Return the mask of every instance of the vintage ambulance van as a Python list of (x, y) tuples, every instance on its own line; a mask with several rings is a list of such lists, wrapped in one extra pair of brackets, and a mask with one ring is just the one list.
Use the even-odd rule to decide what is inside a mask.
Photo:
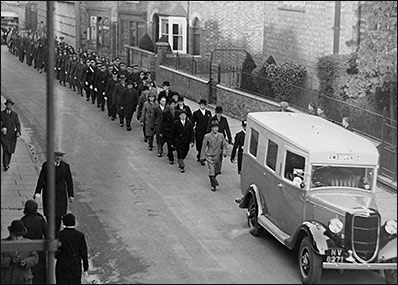
[(329, 121), (316, 116), (298, 113), (274, 112), (256, 112), (248, 114), (241, 178), (241, 186), (242, 198), (238, 200), (240, 208), (247, 209), (248, 224), (253, 235), (258, 235), (260, 231), (265, 229), (284, 245), (291, 249), (298, 249), (298, 262), (302, 283), (319, 283), (323, 269), (383, 270), (387, 281), (396, 283), (397, 257), (397, 220), (383, 220), (375, 203), (375, 194), (379, 155), (377, 150), (372, 142)]

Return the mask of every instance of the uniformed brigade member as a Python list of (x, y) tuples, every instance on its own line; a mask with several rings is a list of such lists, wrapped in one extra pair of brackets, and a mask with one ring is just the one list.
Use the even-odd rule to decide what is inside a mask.
[(86, 101), (89, 101), (92, 97), (92, 93), (94, 92), (93, 88), (95, 72), (95, 60), (93, 59), (91, 59), (87, 61), (88, 66), (87, 67), (84, 74), (83, 79), (84, 84), (86, 93)]
[(66, 62), (68, 58), (67, 50), (65, 48), (62, 53), (62, 55), (60, 61), (60, 77), (59, 81), (61, 85), (66, 86), (66, 72), (65, 74), (66, 68)]
[[(98, 59), (95, 63), (94, 70), (93, 87), (92, 98), (92, 104), (95, 104), (97, 100), (97, 107), (98, 105), (98, 100), (97, 95), (98, 89), (96, 83), (97, 85), (97, 77), (99, 73), (99, 69), (102, 64)], [(99, 58), (97, 55), (96, 58)]]
[(112, 78), (113, 72), (113, 62), (109, 63), (107, 63), (107, 78), (110, 79)]
[(63, 53), (61, 49), (59, 48), (57, 48), (57, 53), (55, 67), (54, 66), (55, 72), (55, 78), (58, 80), (60, 80), (61, 64)]
[(127, 81), (127, 76), (128, 72), (127, 71), (127, 67), (125, 63), (123, 62), (122, 61), (119, 65), (119, 78), (122, 75), (124, 75), (126, 78)]
[(108, 116), (112, 118), (111, 119), (113, 122), (116, 118), (116, 108), (113, 101), (113, 94), (116, 83), (120, 82), (119, 81), (118, 78), (118, 74), (116, 71), (112, 71), (112, 77), (108, 79), (105, 89), (105, 100), (107, 103)]
[[(116, 57), (113, 62), (113, 70), (119, 73), (119, 65), (121, 60), (120, 57)], [(120, 75), (118, 75), (118, 76), (120, 80)]]
[(105, 105), (105, 98), (104, 100), (105, 94), (105, 89), (107, 82), (107, 73), (106, 66), (102, 63), (99, 67), (99, 71), (96, 77), (96, 83), (95, 81), (96, 90), (97, 96), (96, 94), (97, 102), (97, 107), (101, 109), (101, 111), (104, 111)]
[(134, 77), (133, 69), (132, 65), (128, 65), (130, 66), (127, 66), (127, 72), (126, 76), (127, 80), (131, 80), (135, 86)]
[(125, 75), (121, 75), (120, 78), (120, 83), (115, 84), (115, 86), (112, 98), (114, 104), (116, 108), (116, 111), (118, 115), (119, 119), (120, 127), (123, 127), (124, 125), (124, 111), (120, 108), (121, 106), (121, 97), (122, 91), (126, 88), (126, 79)]
[(25, 41), (26, 41), (25, 37), (25, 33), (23, 32), (21, 32), (19, 44), (18, 51), (19, 61), (22, 62), (24, 61), (25, 51)]
[(132, 74), (133, 82), (135, 82), (136, 85), (138, 85), (139, 77), (140, 77), (139, 75), (140, 73), (138, 64), (134, 64), (132, 65), (133, 71), (133, 76)]
[(33, 35), (29, 35), (26, 47), (26, 63), (28, 66), (32, 66), (33, 56), (34, 48), (34, 44)]
[(81, 57), (79, 57), (79, 60), (77, 64), (76, 71), (75, 76), (76, 74), (76, 78), (75, 78), (78, 92), (78, 96), (79, 95), (83, 96), (83, 86), (84, 88), (83, 79), (83, 73), (85, 70), (86, 64), (84, 63), (84, 59), (81, 55)]
[(69, 73), (69, 80), (70, 88), (73, 88), (73, 91), (76, 91), (76, 77), (77, 67), (78, 63), (76, 54), (73, 54), (72, 56), (72, 60), (70, 64)]
[[(66, 82), (69, 82), (70, 74), (70, 72), (72, 60), (73, 55), (72, 54), (68, 54), (68, 56), (65, 62), (65, 73), (64, 71), (65, 75), (64, 86), (66, 86)], [(69, 84), (69, 88), (71, 89), (72, 87), (70, 83)]]

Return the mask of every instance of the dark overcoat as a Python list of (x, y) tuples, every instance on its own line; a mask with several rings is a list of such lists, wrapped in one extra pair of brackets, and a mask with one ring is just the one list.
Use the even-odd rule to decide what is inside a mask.
[(136, 110), (138, 103), (138, 92), (134, 88), (130, 89), (129, 88), (125, 88), (122, 92), (121, 99), (121, 105), (123, 106), (124, 116), (127, 118), (131, 118)]
[(191, 121), (187, 118), (185, 122), (185, 125), (183, 126), (180, 119), (174, 121), (171, 132), (172, 141), (174, 146), (177, 151), (178, 158), (183, 159), (185, 159), (189, 151), (190, 146), (191, 145), (189, 144), (194, 142), (194, 134), (193, 125)]
[[(55, 207), (56, 217), (64, 216), (67, 212), (68, 197), (74, 197), (74, 192), (72, 176), (69, 164), (63, 161), (62, 160), (60, 164), (55, 170)], [(48, 196), (48, 191), (47, 174), (48, 162), (46, 161), (43, 165), (40, 173), (36, 188), (35, 193), (41, 193), (42, 190), (43, 192), (42, 198), (44, 214), (47, 217), (49, 213)]]
[(171, 137), (171, 132), (174, 121), (178, 120), (178, 115), (176, 111), (174, 109), (174, 115), (172, 112), (170, 108), (169, 107), (165, 107), (168, 108), (164, 111), (162, 119), (160, 125), (160, 132), (167, 141), (172, 142), (170, 141)]
[(112, 97), (112, 102), (116, 107), (117, 113), (120, 115), (124, 115), (124, 114), (123, 110), (120, 109), (121, 105), (122, 102), (121, 97), (123, 90), (127, 88), (126, 84), (122, 84), (121, 82), (117, 83), (116, 82), (114, 89)]
[(87, 271), (89, 267), (88, 260), (88, 254), (87, 245), (85, 237), (83, 233), (73, 228), (66, 228), (57, 233), (56, 237), (61, 244), (59, 249), (55, 256), (57, 260), (56, 263), (56, 284), (59, 285), (67, 284), (70, 285), (74, 285), (81, 284), (82, 264), (83, 262), (83, 270)]
[[(27, 229), (27, 233), (24, 236), (25, 238), (42, 240), (48, 237), (48, 227), (47, 223), (45, 219), (41, 214), (36, 212), (37, 213), (31, 213), (24, 215), (21, 219)], [(46, 278), (47, 272), (46, 267), (46, 252), (42, 251), (38, 252), (39, 257), (38, 264), (31, 269), (33, 276), (33, 284), (47, 284)]]
[(37, 47), (35, 52), (34, 63), (35, 67), (38, 68), (42, 68), (44, 67), (45, 57), (45, 48), (43, 44), (43, 43), (40, 42)]
[(7, 128), (7, 131), (5, 135), (1, 132), (1, 144), (3, 148), (3, 150), (5, 150), (10, 153), (14, 153), (15, 151), (17, 139), (17, 133), (21, 133), (21, 127), (19, 118), (18, 114), (14, 111), (13, 111), (9, 114), (6, 113), (6, 110), (2, 110), (4, 111), (1, 111), (1, 118), (0, 129), (5, 128), (3, 127)]

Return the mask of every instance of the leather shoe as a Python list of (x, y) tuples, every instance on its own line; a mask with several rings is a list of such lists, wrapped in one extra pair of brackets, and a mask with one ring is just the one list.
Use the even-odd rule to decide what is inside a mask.
[(180, 171), (181, 173), (185, 173), (185, 169), (183, 168), (181, 168)]
[(212, 186), (211, 191), (215, 192), (217, 190), (215, 189), (217, 188), (213, 187)]

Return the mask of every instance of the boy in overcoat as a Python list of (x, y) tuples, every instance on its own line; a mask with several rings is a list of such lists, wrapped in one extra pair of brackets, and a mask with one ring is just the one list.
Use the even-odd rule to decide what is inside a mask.
[(11, 109), (14, 104), (11, 99), (7, 99), (5, 103), (6, 106), (5, 110), (1, 111), (1, 120), (0, 124), (1, 134), (1, 145), (3, 149), (3, 166), (5, 171), (10, 168), (10, 163), (12, 155), (15, 151), (17, 139), (21, 134), (21, 126), (18, 114)]
[(59, 241), (61, 245), (55, 256), (56, 260), (56, 266), (55, 270), (56, 276), (56, 285), (77, 285), (81, 284), (82, 270), (82, 266), (86, 277), (89, 266), (88, 261), (88, 251), (85, 236), (82, 232), (75, 229), (76, 223), (74, 214), (68, 213), (63, 218), (64, 229), (56, 234), (56, 237)]
[(185, 172), (185, 165), (184, 161), (189, 151), (190, 147), (193, 147), (194, 143), (194, 133), (193, 126), (192, 122), (188, 119), (187, 115), (187, 111), (184, 109), (180, 109), (178, 115), (179, 113), (179, 120), (174, 121), (171, 132), (171, 135), (173, 143), (177, 152), (177, 157), (180, 170), (181, 174)]

